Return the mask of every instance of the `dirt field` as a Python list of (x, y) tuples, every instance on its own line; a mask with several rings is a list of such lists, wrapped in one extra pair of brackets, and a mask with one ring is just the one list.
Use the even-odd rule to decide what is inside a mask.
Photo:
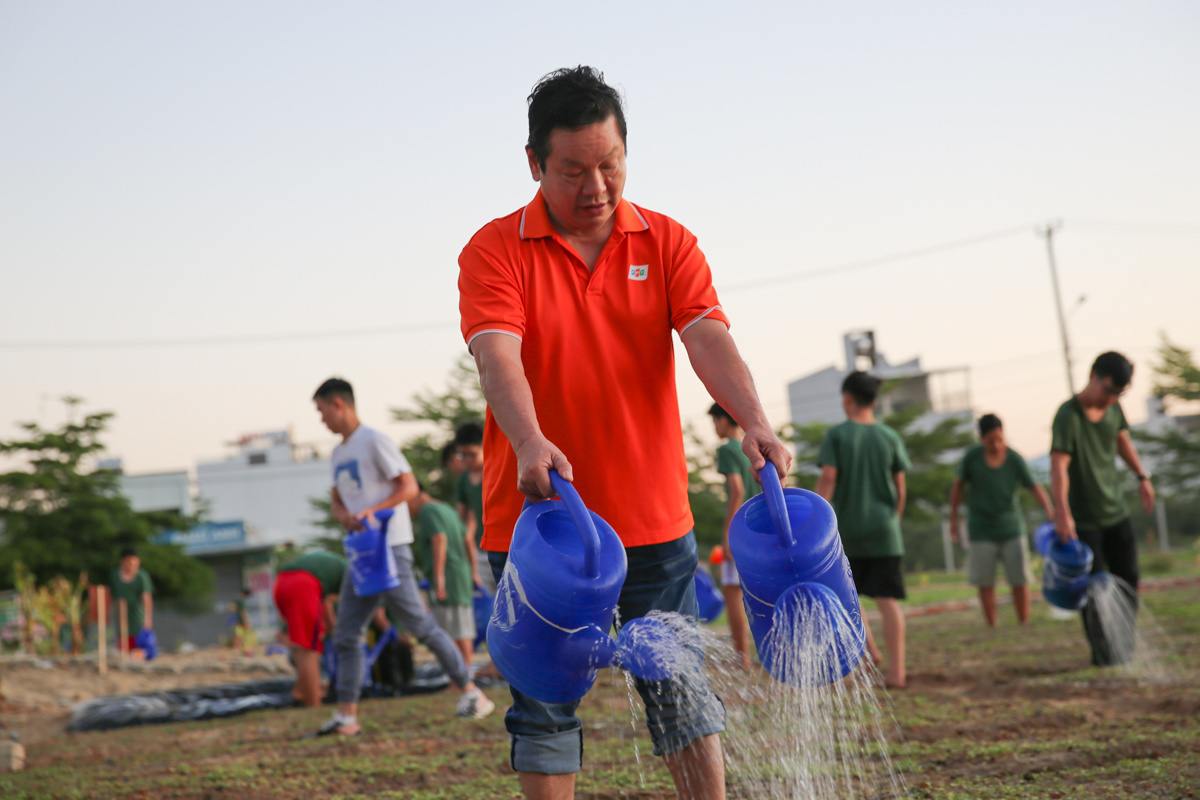
[[(997, 630), (985, 629), (976, 610), (952, 611), (909, 619), (911, 686), (889, 694), (896, 731), (889, 738), (891, 756), (913, 798), (1200, 798), (1200, 690), (1192, 667), (1200, 656), (1200, 588), (1188, 585), (1145, 594), (1145, 624), (1162, 653), (1156, 669), (1133, 672), (1091, 669), (1078, 620), (1051, 620), (1043, 603), (1035, 604), (1033, 626), (1018, 628), (1005, 607)], [(98, 693), (269, 677), (229, 664), (199, 672), (200, 653), (171, 672), (112, 676), (110, 685), (85, 669), (7, 668), (3, 676), (9, 696), (25, 698), (22, 707), (5, 706), (0, 727), (18, 730), (28, 749), (29, 769), (0, 777), (0, 797), (9, 798), (335, 798), (518, 798), (516, 781), (508, 766), (508, 744), (500, 713), (480, 722), (454, 719), (455, 692), (364, 703), (365, 734), (350, 740), (304, 738), (330, 713), (327, 709), (260, 712), (232, 719), (83, 734), (63, 733), (67, 710), (57, 702)], [(649, 739), (640, 724), (633, 726), (624, 682), (605, 675), (583, 704), (586, 764), (577, 788), (579, 798), (655, 800), (674, 796), (665, 770), (649, 753)], [(759, 777), (730, 772), (730, 797), (761, 797)], [(895, 796), (866, 790), (869, 797)]]

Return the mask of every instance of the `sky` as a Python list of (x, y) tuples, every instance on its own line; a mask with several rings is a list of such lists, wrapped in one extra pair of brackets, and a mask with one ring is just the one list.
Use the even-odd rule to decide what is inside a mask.
[[(696, 234), (771, 422), (788, 422), (786, 383), (842, 360), (842, 333), (868, 327), (892, 363), (919, 356), (926, 368), (969, 366), (974, 409), (1001, 414), (1012, 444), (1030, 457), (1046, 452), (1053, 411), (1068, 395), (1042, 225), (1061, 220), (1054, 243), (1078, 389), (1096, 353), (1118, 348), (1137, 364), (1133, 388), (1123, 404), (1131, 421), (1143, 419), (1160, 334), (1190, 349), (1200, 346), (1200, 6), (1192, 2), (1089, 2), (756, 4), (616, 2), (601, 6), (557, 3), (49, 3), (0, 0), (0, 439), (15, 437), (23, 420), (55, 427), (66, 418), (61, 395), (85, 397), (85, 409), (115, 412), (107, 447), (133, 473), (185, 468), (230, 453), (227, 443), (242, 434), (292, 426), (297, 441), (333, 446), (309, 399), (322, 379), (339, 374), (354, 383), (363, 420), (402, 439), (414, 431), (390, 417), (419, 390), (440, 388), (465, 348), (457, 328), (457, 255), (477, 228), (526, 204), (536, 191), (525, 162), (525, 98), (538, 77), (561, 66), (596, 65), (626, 97), (629, 132), (627, 200), (674, 217)], [(677, 346), (681, 414), (706, 434), (709, 399)]]

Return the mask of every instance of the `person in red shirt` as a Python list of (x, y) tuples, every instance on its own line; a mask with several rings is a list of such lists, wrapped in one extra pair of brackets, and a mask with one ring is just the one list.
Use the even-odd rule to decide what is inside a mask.
[[(737, 352), (696, 238), (675, 220), (624, 201), (626, 125), (620, 97), (590, 66), (555, 71), (541, 79), (529, 97), (528, 166), (540, 190), (529, 205), (480, 229), (461, 253), (459, 287), (463, 335), (477, 363), (486, 400), (483, 546), (498, 582), (523, 499), (542, 500), (553, 496), (548, 469), (573, 482), (588, 506), (612, 525), (626, 547), (629, 569), (618, 606), (619, 620), (629, 620), (659, 609), (697, 616), (693, 579), (698, 557), (687, 495), (687, 471), (674, 373), (673, 330), (680, 336), (694, 370), (714, 399), (744, 424), (743, 449), (756, 473), (769, 460), (786, 476), (792, 457), (767, 422), (748, 369)], [(724, 729), (724, 710), (706, 685), (702, 695), (681, 699), (686, 687), (670, 683), (656, 687), (639, 682), (656, 755), (664, 756), (680, 798), (724, 798), (724, 766), (718, 733)], [(582, 727), (574, 704), (545, 704), (515, 691), (505, 724), (513, 738), (512, 761), (528, 798), (571, 798), (582, 758)]]

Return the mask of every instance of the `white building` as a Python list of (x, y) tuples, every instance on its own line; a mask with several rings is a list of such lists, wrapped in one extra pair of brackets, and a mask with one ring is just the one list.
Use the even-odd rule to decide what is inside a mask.
[(844, 420), (841, 385), (847, 374), (856, 370), (862, 370), (893, 384), (886, 394), (880, 397), (877, 413), (882, 417), (905, 409), (917, 403), (926, 406), (931, 410), (915, 423), (918, 427), (932, 427), (948, 417), (959, 417), (969, 424), (972, 418), (968, 367), (924, 369), (919, 357), (894, 365), (890, 364), (882, 352), (877, 349), (874, 331), (862, 330), (848, 332), (843, 338), (845, 367), (832, 365), (787, 384), (792, 424), (799, 425), (818, 423), (835, 424)]

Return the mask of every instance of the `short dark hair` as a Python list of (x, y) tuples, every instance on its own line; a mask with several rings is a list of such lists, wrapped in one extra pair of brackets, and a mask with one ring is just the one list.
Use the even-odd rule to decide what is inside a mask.
[(135, 547), (129, 545), (121, 547), (120, 554), (120, 558), (123, 559), (127, 557), (138, 557), (138, 553)]
[(997, 415), (989, 413), (984, 415), (979, 419), (978, 424), (979, 433), (981, 437), (986, 435), (994, 430), (1002, 428), (1002, 423), (1000, 419)]
[(732, 415), (717, 403), (713, 403), (713, 404), (708, 411), (708, 415), (714, 418), (724, 418), (734, 425), (738, 425), (737, 421), (732, 416)]
[(354, 394), (351, 384), (342, 378), (334, 377), (328, 379), (321, 384), (313, 395), (314, 400), (320, 399), (327, 402), (335, 398), (341, 398), (350, 406), (354, 405)]
[(533, 152), (540, 166), (544, 168), (550, 152), (550, 138), (554, 129), (559, 128), (570, 130), (605, 121), (611, 116), (615, 118), (622, 143), (627, 147), (627, 130), (621, 96), (617, 91), (605, 83), (603, 73), (595, 68), (582, 66), (556, 70), (542, 77), (536, 84), (527, 99), (529, 134), (527, 145)]
[(444, 445), (441, 451), (441, 462), (442, 466), (446, 466), (452, 458), (457, 456), (457, 443), (453, 440)]
[(484, 430), (482, 426), (476, 421), (469, 421), (463, 423), (456, 428), (453, 445), (482, 445)]
[(867, 407), (875, 403), (882, 381), (878, 378), (860, 370), (850, 373), (843, 381), (841, 389), (843, 393), (848, 393), (857, 405)]
[(1122, 389), (1130, 383), (1134, 369), (1133, 365), (1123, 354), (1113, 351), (1108, 351), (1098, 356), (1091, 367), (1091, 372), (1101, 378), (1106, 377), (1110, 379), (1114, 388)]

